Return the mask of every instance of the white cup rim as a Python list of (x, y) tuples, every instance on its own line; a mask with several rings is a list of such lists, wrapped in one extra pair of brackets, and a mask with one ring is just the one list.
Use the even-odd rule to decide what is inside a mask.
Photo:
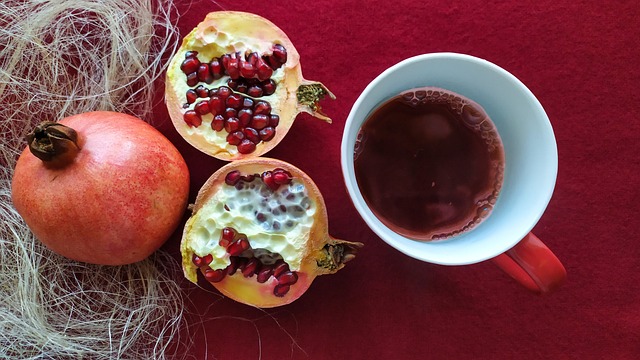
[[(512, 247), (531, 231), (543, 214), (554, 190), (557, 173), (557, 147), (551, 124), (540, 102), (522, 82), (506, 70), (486, 60), (471, 55), (447, 52), (416, 55), (404, 60), (388, 68), (370, 82), (354, 103), (346, 121), (341, 146), (341, 160), (343, 176), (348, 193), (357, 211), (373, 232), (389, 245), (407, 255), (420, 260), (443, 265), (463, 265), (480, 262), (496, 256)], [(544, 172), (536, 183), (536, 197), (532, 200), (533, 206), (522, 219), (518, 219), (518, 226), (512, 229), (500, 231), (500, 242), (487, 247), (479, 246), (476, 242), (481, 241), (471, 236), (476, 230), (455, 237), (449, 240), (425, 242), (408, 239), (388, 229), (373, 213), (367, 206), (358, 188), (353, 167), (353, 142), (362, 122), (368, 113), (383, 101), (403, 90), (423, 86), (432, 86), (441, 87), (464, 95), (479, 103), (485, 108), (496, 125), (499, 125), (486, 106), (480, 99), (466, 93), (469, 89), (459, 83), (452, 86), (446, 86), (447, 80), (424, 83), (421, 79), (411, 80), (416, 82), (397, 89), (383, 98), (376, 99), (374, 104), (364, 105), (383, 84), (399, 72), (408, 67), (432, 63), (442, 64), (444, 60), (454, 67), (457, 62), (470, 69), (480, 69), (484, 75), (506, 85), (518, 100), (525, 102), (531, 114), (530, 118), (535, 119), (538, 133), (541, 139), (544, 164), (540, 164), (535, 170)], [(465, 241), (476, 247), (462, 255), (442, 255), (444, 247), (453, 247), (455, 241)], [(480, 224), (479, 229), (485, 225)]]

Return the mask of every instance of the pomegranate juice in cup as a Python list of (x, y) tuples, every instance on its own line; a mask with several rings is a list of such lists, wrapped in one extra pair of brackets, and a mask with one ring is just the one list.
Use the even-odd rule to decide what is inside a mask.
[(442, 265), (465, 265), (490, 260), (528, 289), (540, 293), (549, 292), (559, 287), (567, 277), (564, 267), (550, 249), (531, 232), (543, 214), (554, 190), (558, 163), (555, 137), (548, 117), (537, 99), (526, 86), (510, 73), (494, 64), (470, 55), (451, 53), (433, 53), (414, 56), (392, 66), (376, 77), (364, 90), (353, 105), (346, 122), (341, 147), (341, 164), (346, 187), (355, 208), (372, 231), (393, 248), (416, 259)]
[(426, 87), (408, 90), (386, 101), (371, 113), (364, 122), (357, 136), (354, 151), (354, 166), (357, 183), (366, 202), (378, 219), (395, 232), (416, 240), (441, 240), (472, 229), (489, 215), (497, 199), (502, 183), (504, 168), (504, 153), (501, 139), (492, 121), (477, 103), (456, 93), (441, 88)]

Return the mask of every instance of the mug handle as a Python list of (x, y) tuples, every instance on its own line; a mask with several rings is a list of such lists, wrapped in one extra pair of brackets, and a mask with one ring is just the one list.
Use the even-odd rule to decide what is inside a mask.
[(504, 253), (490, 260), (501, 269), (521, 284), (531, 291), (542, 294), (549, 293), (555, 290), (565, 282), (566, 278), (566, 271), (563, 265), (551, 250), (536, 236), (532, 233), (528, 233), (521, 241), (512, 248)]

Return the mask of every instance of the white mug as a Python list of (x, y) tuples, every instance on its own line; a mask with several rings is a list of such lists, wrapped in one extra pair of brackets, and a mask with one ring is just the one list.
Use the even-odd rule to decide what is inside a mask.
[[(545, 211), (554, 189), (558, 165), (556, 141), (551, 124), (541, 104), (528, 88), (513, 75), (493, 63), (469, 55), (453, 53), (430, 53), (409, 58), (385, 70), (366, 87), (354, 104), (346, 121), (341, 147), (341, 164), (346, 187), (355, 207), (368, 226), (387, 244), (407, 255), (420, 260), (443, 265), (462, 265), (476, 263), (491, 259), (502, 269), (527, 288), (540, 293), (550, 292), (562, 284), (566, 277), (566, 271), (558, 259), (531, 231)], [(482, 106), (495, 125), (504, 145), (505, 167), (503, 185), (496, 203), (489, 217), (471, 230), (444, 240), (432, 241), (418, 241), (407, 238), (389, 229), (378, 219), (367, 205), (358, 187), (354, 170), (354, 148), (357, 135), (363, 123), (371, 112), (388, 99), (406, 90), (425, 86), (438, 87), (452, 91), (470, 99)]]

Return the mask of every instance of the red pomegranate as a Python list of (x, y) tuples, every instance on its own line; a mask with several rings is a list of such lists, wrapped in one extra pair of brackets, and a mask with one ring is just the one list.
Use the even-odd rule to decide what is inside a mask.
[(362, 244), (335, 239), (328, 234), (328, 220), (323, 198), (313, 181), (299, 169), (283, 161), (266, 158), (255, 158), (231, 162), (214, 173), (203, 186), (199, 192), (190, 217), (185, 226), (181, 246), (184, 273), (189, 280), (196, 283), (198, 271), (223, 294), (239, 302), (262, 308), (274, 307), (290, 303), (299, 298), (309, 287), (316, 276), (334, 273), (344, 267), (345, 263), (353, 258)]
[(178, 132), (193, 146), (210, 155), (223, 160), (233, 160), (260, 156), (275, 147), (285, 136), (299, 112), (307, 112), (327, 122), (332, 121), (320, 112), (318, 102), (326, 96), (335, 97), (322, 83), (305, 80), (302, 75), (299, 55), (287, 35), (270, 21), (255, 14), (230, 11), (212, 12), (189, 34), (184, 38), (181, 46), (172, 59), (167, 71), (165, 100), (171, 118)]
[(189, 189), (189, 174), (185, 161), (170, 141), (150, 125), (135, 117), (115, 112), (89, 112), (68, 117), (56, 122), (41, 123), (29, 136), (29, 144), (18, 159), (12, 181), (12, 199), (15, 207), (37, 238), (53, 251), (68, 258), (89, 263), (109, 265), (129, 264), (145, 259), (166, 241), (179, 225), (187, 205)]

